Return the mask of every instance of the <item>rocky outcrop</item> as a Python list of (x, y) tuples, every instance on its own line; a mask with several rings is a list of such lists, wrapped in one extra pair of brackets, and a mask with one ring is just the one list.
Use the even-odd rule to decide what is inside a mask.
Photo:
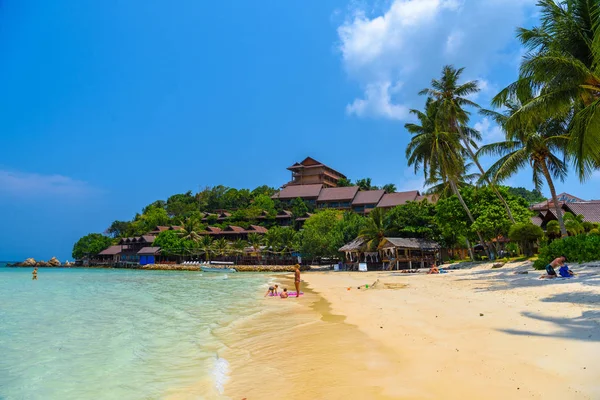
[(70, 267), (73, 265), (67, 260), (64, 264), (65, 267)]
[(61, 262), (55, 257), (52, 257), (48, 262), (49, 265), (53, 267), (56, 267), (61, 266)]
[(49, 267), (50, 265), (50, 264), (43, 260), (41, 260), (35, 263), (36, 268), (37, 267)]
[(24, 262), (19, 265), (26, 267), (31, 267), (36, 266), (36, 260), (32, 258), (27, 258)]

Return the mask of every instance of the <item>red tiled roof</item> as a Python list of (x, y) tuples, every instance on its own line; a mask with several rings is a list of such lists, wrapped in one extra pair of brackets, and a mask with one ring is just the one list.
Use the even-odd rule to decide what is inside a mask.
[(121, 250), (126, 250), (128, 246), (114, 245), (113, 245), (102, 251), (97, 255), (115, 255), (119, 254), (123, 251)]
[(153, 243), (155, 239), (155, 236), (149, 235), (144, 235), (140, 238), (144, 241), (148, 243)]
[(161, 248), (159, 247), (145, 247), (143, 248), (137, 252), (137, 254), (144, 255), (155, 255), (159, 253), (160, 253)]
[(223, 233), (227, 232), (242, 233), (245, 231), (244, 228), (238, 226), (228, 225), (223, 231)]
[(417, 197), (416, 201), (428, 200), (429, 203), (433, 203), (433, 204), (437, 203), (438, 197), (437, 195), (433, 194), (429, 195), (421, 195)]
[(591, 202), (580, 202), (568, 203), (563, 206), (564, 209), (576, 215), (582, 215), (585, 222), (600, 223), (600, 202), (593, 201)]
[(219, 233), (223, 230), (221, 228), (208, 226), (206, 229), (206, 232), (213, 233)]
[(293, 185), (287, 186), (277, 193), (272, 196), (272, 198), (286, 199), (305, 198), (317, 198), (321, 191), (323, 184), (313, 184), (311, 185)]
[(543, 222), (543, 218), (538, 215), (539, 216), (535, 216), (531, 217), (531, 221), (534, 225), (541, 226)]
[(385, 193), (385, 190), (371, 190), (367, 191), (359, 191), (356, 195), (352, 203), (353, 206), (357, 205), (376, 204), (379, 202)]
[(338, 201), (342, 201), (344, 200), (348, 201), (352, 201), (358, 192), (359, 186), (352, 186), (348, 187), (326, 188), (322, 189), (316, 202)]
[(283, 210), (277, 213), (276, 218), (285, 219), (290, 218), (292, 217), (292, 213), (291, 211)]
[(380, 201), (376, 207), (383, 208), (393, 207), (404, 204), (409, 201), (414, 201), (419, 197), (419, 192), (415, 190), (415, 191), (400, 192), (385, 194)]
[(262, 233), (266, 233), (269, 231), (264, 227), (256, 225), (251, 225), (249, 229), (247, 231), (249, 232)]

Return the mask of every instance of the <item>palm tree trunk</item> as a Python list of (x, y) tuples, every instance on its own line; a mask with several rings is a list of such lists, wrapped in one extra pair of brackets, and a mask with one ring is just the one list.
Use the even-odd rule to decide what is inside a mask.
[(468, 248), (469, 253), (471, 260), (474, 260), (474, 256), (473, 249), (469, 240), (468, 237), (465, 237)]
[(561, 236), (564, 237), (568, 236), (567, 230), (566, 230), (561, 209), (559, 205), (558, 200), (553, 182), (545, 160), (541, 161), (542, 172), (546, 179), (551, 193), (552, 199), (554, 205), (555, 211), (559, 224), (561, 232)]
[[(486, 177), (484, 178), (487, 183), (492, 189), (505, 207), (508, 217), (514, 225), (516, 223), (513, 216), (508, 204), (504, 198), (497, 189), (497, 187)], [(474, 162), (478, 168), (481, 173), (482, 177), (486, 176), (484, 170), (476, 157), (469, 144), (468, 140), (459, 127), (459, 132), (465, 146), (471, 158)]]
[[(475, 221), (467, 205), (459, 191), (457, 185), (453, 180), (448, 180), (454, 193), (458, 198), (461, 204), (472, 224), (475, 222)], [(489, 249), (480, 232), (476, 231), (480, 242), (484, 247), (484, 248), (489, 259), (491, 257)]]

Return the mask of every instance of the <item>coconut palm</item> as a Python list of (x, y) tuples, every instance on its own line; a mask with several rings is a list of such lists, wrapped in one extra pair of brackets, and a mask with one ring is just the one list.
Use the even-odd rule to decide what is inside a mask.
[[(465, 154), (460, 142), (459, 133), (441, 130), (436, 121), (439, 104), (432, 99), (427, 99), (425, 111), (411, 110), (421, 124), (408, 123), (404, 126), (413, 136), (406, 149), (406, 155), (409, 166), (414, 166), (416, 174), (422, 167), (426, 183), (431, 185), (442, 183), (457, 197), (472, 224), (476, 221), (459, 191), (459, 183), (463, 181), (462, 177), (466, 174), (466, 164), (464, 160)], [(476, 232), (481, 243), (489, 254), (489, 250), (486, 245), (480, 232)]]
[(179, 236), (183, 239), (192, 241), (196, 243), (201, 240), (201, 235), (197, 233), (199, 226), (198, 221), (191, 218), (186, 218), (182, 223), (181, 227), (182, 229), (178, 231)]
[(482, 146), (478, 153), (498, 156), (502, 157), (493, 164), (484, 176), (496, 182), (502, 182), (527, 166), (531, 166), (533, 173), (533, 181), (536, 189), (540, 190), (544, 179), (550, 190), (562, 236), (566, 236), (567, 234), (554, 184), (554, 178), (562, 181), (566, 178), (568, 170), (565, 160), (564, 150), (569, 139), (566, 133), (567, 122), (554, 119), (539, 124), (525, 123), (519, 126), (508, 123), (509, 119), (521, 110), (533, 96), (532, 91), (523, 91), (520, 96), (509, 99), (504, 105), (506, 112), (500, 113), (485, 110), (485, 114), (491, 117), (505, 130), (506, 136), (505, 141)]
[(267, 231), (264, 237), (264, 243), (267, 248), (273, 253), (278, 253), (281, 247), (281, 228), (277, 227), (273, 227)]
[[(441, 79), (433, 79), (431, 83), (431, 88), (423, 89), (419, 94), (428, 96), (434, 99), (437, 105), (437, 110), (435, 121), (437, 128), (447, 132), (456, 133), (460, 136), (462, 143), (470, 158), (475, 164), (482, 175), (484, 175), (484, 170), (477, 158), (473, 148), (477, 149), (477, 145), (473, 139), (481, 140), (480, 133), (475, 130), (468, 127), (470, 113), (464, 109), (467, 107), (480, 108), (478, 104), (468, 99), (468, 96), (476, 93), (480, 91), (477, 81), (470, 81), (460, 84), (459, 81), (464, 70), (464, 68), (457, 69), (450, 65), (443, 66)], [(497, 189), (488, 179), (487, 183), (492, 189), (503, 205), (511, 222), (515, 223), (513, 215), (507, 202)]]
[(565, 225), (566, 230), (570, 235), (575, 236), (584, 233), (585, 231), (583, 224), (583, 215), (575, 215), (569, 212), (566, 212), (563, 217)]
[(228, 254), (229, 249), (229, 245), (228, 241), (224, 238), (221, 238), (214, 241), (213, 241), (212, 245), (212, 249), (214, 253), (222, 257)]
[(295, 250), (299, 248), (298, 241), (298, 235), (296, 231), (289, 227), (284, 227), (281, 231), (280, 239), (281, 239), (282, 252), (289, 253), (293, 252)]
[(366, 221), (366, 226), (359, 232), (359, 236), (363, 238), (366, 242), (369, 249), (373, 250), (377, 248), (385, 236), (387, 232), (385, 225), (385, 218), (384, 220), (385, 211), (380, 208), (375, 208), (370, 212), (369, 216)]
[(239, 239), (232, 243), (231, 248), (234, 253), (235, 253), (236, 257), (236, 261), (241, 254), (242, 256), (247, 245), (248, 244), (244, 241), (240, 239)]
[(568, 129), (571, 139), (567, 144), (568, 151), (573, 155), (579, 178), (584, 181), (600, 164), (600, 13), (600, 2), (593, 0), (539, 0), (537, 4), (541, 14), (541, 25), (530, 29), (519, 28), (518, 37), (530, 52), (522, 60), (519, 79), (499, 93), (493, 100), (494, 106), (500, 106), (512, 97), (526, 89), (538, 94), (523, 105), (520, 110), (509, 118), (507, 124), (513, 128), (532, 122), (541, 123), (551, 118), (561, 118), (569, 121)]
[(261, 248), (261, 246), (263, 242), (263, 238), (260, 234), (252, 233), (248, 235), (248, 242), (251, 247), (252, 247), (254, 254), (255, 252), (260, 263), (261, 256), (260, 254)]
[(383, 190), (387, 193), (393, 193), (397, 191), (397, 188), (395, 184), (391, 183), (390, 183), (383, 186), (382, 187)]
[(212, 250), (213, 252), (212, 244), (214, 239), (210, 236), (206, 235), (201, 237), (203, 238), (199, 241), (199, 248), (205, 255), (206, 261), (210, 261), (211, 255)]

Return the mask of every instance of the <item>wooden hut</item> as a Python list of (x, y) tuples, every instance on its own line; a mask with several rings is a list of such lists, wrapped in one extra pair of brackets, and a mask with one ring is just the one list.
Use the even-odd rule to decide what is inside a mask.
[(417, 238), (391, 238), (385, 237), (378, 246), (380, 257), (387, 269), (402, 269), (424, 268), (435, 262), (439, 259), (440, 245), (433, 241)]

